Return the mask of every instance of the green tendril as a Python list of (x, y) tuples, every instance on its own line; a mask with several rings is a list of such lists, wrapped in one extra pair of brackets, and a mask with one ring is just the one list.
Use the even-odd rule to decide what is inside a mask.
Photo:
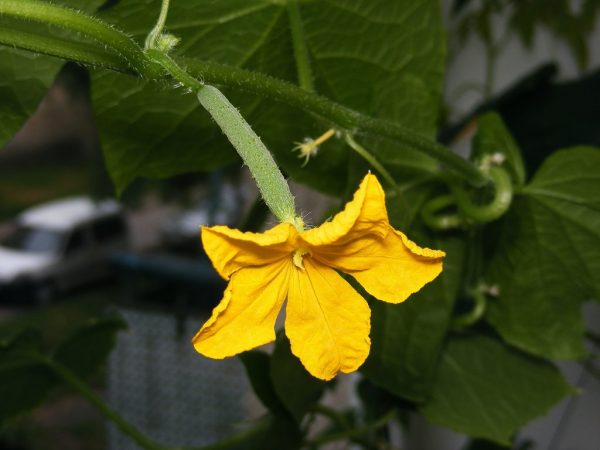
[(456, 208), (456, 201), (452, 195), (443, 195), (430, 200), (421, 208), (421, 217), (423, 221), (430, 229), (442, 231), (461, 227), (464, 223), (460, 216), (456, 213), (444, 213), (442, 212), (451, 208)]
[(476, 222), (483, 223), (492, 221), (498, 219), (507, 212), (511, 204), (513, 195), (513, 187), (511, 178), (507, 171), (499, 166), (491, 166), (488, 173), (494, 189), (494, 196), (492, 200), (485, 204), (478, 204), (473, 202), (470, 196), (463, 187), (452, 183), (451, 186), (457, 206), (461, 214), (466, 218)]

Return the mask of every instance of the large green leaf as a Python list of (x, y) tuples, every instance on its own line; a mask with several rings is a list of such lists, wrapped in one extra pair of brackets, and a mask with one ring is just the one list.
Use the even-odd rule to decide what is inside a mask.
[(412, 296), (404, 303), (397, 305), (387, 304), (376, 300), (372, 302), (372, 329), (371, 334), (372, 344), (370, 355), (360, 371), (372, 382), (398, 396), (414, 401), (422, 401), (428, 396), (436, 371), (438, 361), (455, 301), (458, 294), (462, 273), (464, 250), (463, 241), (457, 237), (435, 242), (435, 247), (444, 249), (447, 253), (442, 274), (434, 281)]
[[(301, 3), (301, 12), (307, 44), (318, 92), (369, 114), (398, 121), (424, 132), (431, 132), (437, 115), (443, 70), (444, 42), (438, 3), (432, 0), (389, 2), (383, 0), (353, 2), (331, 1)], [(102, 73), (94, 75), (94, 101), (102, 134), (107, 163), (119, 190), (136, 177), (166, 177), (179, 172), (210, 169), (236, 160), (237, 156), (206, 114), (200, 110), (194, 97), (166, 86), (124, 79), (122, 75)], [(285, 3), (260, 0), (190, 1), (172, 3), (166, 29), (181, 37), (180, 54), (263, 72), (291, 82), (296, 82), (296, 70)], [(342, 146), (328, 143), (307, 169), (301, 169), (301, 161), (290, 151), (294, 142), (309, 136), (315, 137), (328, 126), (303, 113), (253, 96), (229, 93), (234, 103), (275, 153), (279, 163), (295, 178), (327, 192), (339, 193), (344, 186), (346, 151)], [(105, 17), (132, 34), (141, 42), (154, 21), (159, 9), (159, 1), (132, 0), (113, 7)], [(328, 176), (335, 171), (339, 176)]]
[(507, 342), (528, 352), (552, 358), (576, 358), (586, 354), (582, 344), (583, 326), (580, 310), (582, 301), (600, 297), (600, 259), (597, 252), (600, 247), (600, 150), (592, 148), (580, 147), (556, 152), (542, 166), (531, 182), (516, 199), (510, 212), (504, 220), (494, 257), (486, 275), (488, 282), (499, 285), (500, 298), (489, 302), (487, 318)]
[[(48, 57), (0, 46), (0, 149), (9, 141), (35, 111), (49, 88), (63, 63), (58, 59)], [(66, 5), (90, 13), (96, 10), (105, 0), (98, 0), (80, 1), (74, 0), (64, 0), (53, 2)], [(0, 26), (9, 24), (20, 29), (41, 32), (47, 30), (43, 25), (23, 22), (5, 17), (0, 17)], [(56, 34), (57, 30), (52, 28), (51, 33)]]
[(545, 413), (563, 398), (575, 392), (565, 382), (557, 368), (545, 361), (533, 358), (511, 349), (495, 339), (481, 335), (451, 338), (443, 355), (431, 399), (419, 409), (430, 422), (476, 437), (485, 438), (508, 446), (512, 434), (531, 420)]

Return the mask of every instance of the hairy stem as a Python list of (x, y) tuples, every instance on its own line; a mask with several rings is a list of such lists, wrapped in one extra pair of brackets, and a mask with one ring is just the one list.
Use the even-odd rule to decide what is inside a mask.
[(0, 5), (0, 15), (6, 15), (26, 20), (35, 21), (56, 26), (68, 30), (74, 31), (99, 43), (111, 49), (119, 55), (134, 69), (139, 73), (153, 78), (157, 75), (156, 68), (151, 65), (139, 46), (127, 35), (104, 22), (70, 8), (34, 0), (1, 0)]
[(59, 37), (47, 35), (41, 35), (21, 30), (10, 26), (3, 26), (0, 29), (0, 44), (10, 45), (18, 48), (52, 56), (57, 56), (64, 59), (72, 60), (89, 65), (107, 68), (116, 71), (133, 73), (130, 67), (123, 60), (119, 55), (105, 50), (92, 43), (88, 43), (75, 41), (68, 41)]

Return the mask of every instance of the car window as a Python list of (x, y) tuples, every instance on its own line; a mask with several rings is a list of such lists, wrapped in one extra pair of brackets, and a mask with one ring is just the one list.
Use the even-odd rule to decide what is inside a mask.
[(105, 218), (99, 220), (92, 225), (92, 232), (94, 239), (98, 242), (110, 241), (124, 237), (126, 231), (123, 219), (119, 215)]
[(58, 231), (41, 228), (36, 228), (25, 226), (18, 226), (15, 230), (4, 239), (2, 243), (3, 246), (12, 249), (27, 252), (57, 254), (60, 250), (64, 241), (64, 234)]
[(86, 244), (85, 234), (83, 229), (75, 229), (71, 234), (68, 241), (65, 251), (66, 254), (71, 254), (76, 253), (83, 250)]

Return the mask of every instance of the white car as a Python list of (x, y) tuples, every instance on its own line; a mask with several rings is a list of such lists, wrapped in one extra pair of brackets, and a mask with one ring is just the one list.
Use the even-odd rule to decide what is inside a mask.
[(19, 215), (11, 233), (0, 242), (0, 303), (3, 298), (28, 296), (38, 303), (48, 302), (58, 292), (79, 286), (106, 276), (109, 270), (108, 257), (112, 251), (125, 248), (128, 242), (127, 229), (121, 205), (111, 199), (98, 202), (86, 197), (75, 197), (47, 203), (30, 209)]

